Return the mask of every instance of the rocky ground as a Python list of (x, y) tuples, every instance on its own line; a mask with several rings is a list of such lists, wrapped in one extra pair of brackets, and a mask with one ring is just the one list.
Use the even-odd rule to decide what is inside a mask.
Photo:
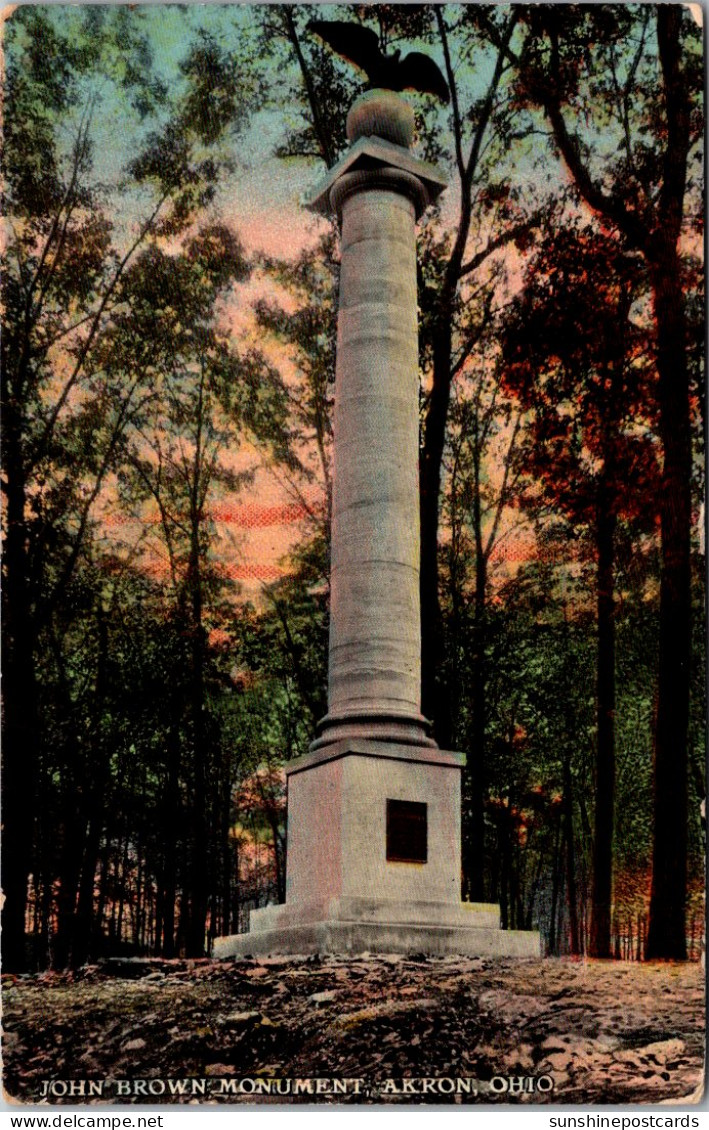
[(639, 965), (618, 962), (364, 956), (256, 960), (110, 962), (71, 973), (4, 977), (4, 1085), (7, 1098), (31, 1104), (260, 1102), (415, 1103), (696, 1103), (701, 1098), (704, 1051), (704, 972), (698, 965)]

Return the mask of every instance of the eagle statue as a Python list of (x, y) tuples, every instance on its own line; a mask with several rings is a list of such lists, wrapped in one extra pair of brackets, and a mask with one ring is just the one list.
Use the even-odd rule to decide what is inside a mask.
[(450, 96), (448, 85), (438, 65), (427, 55), (421, 52), (410, 52), (402, 58), (400, 49), (388, 55), (381, 50), (378, 36), (373, 30), (353, 22), (341, 21), (311, 20), (306, 27), (338, 54), (366, 73), (369, 87), (396, 91), (411, 90), (434, 95), (447, 104)]

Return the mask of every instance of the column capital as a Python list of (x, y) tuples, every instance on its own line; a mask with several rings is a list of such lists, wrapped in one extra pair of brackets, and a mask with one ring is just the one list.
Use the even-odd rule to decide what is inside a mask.
[(447, 186), (447, 180), (437, 167), (413, 156), (407, 148), (375, 136), (359, 137), (343, 157), (336, 163), (305, 202), (305, 206), (311, 211), (324, 215), (340, 209), (344, 197), (359, 188), (386, 187), (412, 197), (419, 217), (427, 205), (434, 201)]
[(416, 217), (420, 217), (431, 202), (426, 187), (419, 178), (401, 169), (383, 165), (372, 168), (360, 169), (342, 174), (335, 182), (330, 191), (330, 203), (332, 211), (341, 219), (343, 206), (347, 198), (362, 191), (375, 190), (394, 191), (404, 196), (413, 203)]

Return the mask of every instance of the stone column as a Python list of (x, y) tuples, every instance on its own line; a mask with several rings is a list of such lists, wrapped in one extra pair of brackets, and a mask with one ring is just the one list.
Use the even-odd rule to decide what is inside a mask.
[(346, 738), (363, 738), (435, 746), (420, 710), (421, 648), (419, 577), (420, 538), (418, 468), (419, 434), (419, 391), (415, 223), (431, 198), (424, 179), (415, 173), (430, 169), (407, 154), (413, 131), (413, 110), (402, 98), (390, 92), (372, 91), (357, 100), (348, 117), (348, 138), (356, 144), (360, 140), (379, 143), (380, 158), (343, 171), (330, 182), (329, 205), (341, 220), (341, 263), (335, 401), (328, 716), (320, 723), (313, 749)]
[(463, 754), (436, 748), (420, 711), (419, 495), (418, 488), (418, 363), (415, 222), (425, 207), (446, 185), (438, 171), (410, 154), (414, 113), (396, 93), (374, 90), (357, 99), (348, 118), (349, 150), (309, 201), (312, 209), (339, 215), (342, 255), (335, 400), (329, 710), (308, 753), (288, 764), (288, 851), (285, 904), (252, 912), (249, 933), (216, 940), (214, 955), (322, 952), (393, 952), (539, 954), (539, 935), (500, 931), (498, 906), (460, 903), (460, 788)]

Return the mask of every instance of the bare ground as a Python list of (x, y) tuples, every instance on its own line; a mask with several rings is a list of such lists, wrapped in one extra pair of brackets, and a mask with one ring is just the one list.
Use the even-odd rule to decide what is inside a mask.
[[(68, 974), (4, 976), (4, 1083), (6, 1098), (24, 1103), (311, 1102), (366, 1103), (697, 1103), (702, 1096), (705, 1035), (704, 972), (698, 965), (643, 965), (614, 962), (407, 957), (363, 955), (359, 957), (272, 958), (267, 960), (110, 962)], [(345, 1094), (333, 1093), (334, 1080), (352, 1080)], [(171, 1086), (186, 1093), (170, 1097)]]

